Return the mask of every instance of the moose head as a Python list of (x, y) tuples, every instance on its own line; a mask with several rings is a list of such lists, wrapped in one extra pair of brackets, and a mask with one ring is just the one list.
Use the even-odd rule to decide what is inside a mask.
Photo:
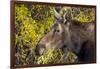
[(57, 12), (55, 8), (53, 8), (55, 19), (56, 17), (56, 21), (50, 31), (41, 39), (36, 48), (36, 53), (38, 53), (38, 55), (42, 55), (44, 51), (49, 49), (52, 48), (55, 50), (59, 49), (63, 49), (61, 50), (65, 51), (69, 50), (75, 52), (77, 54), (79, 54), (83, 47), (86, 47), (82, 45), (86, 45), (88, 46), (92, 45), (90, 46), (94, 45), (94, 23), (87, 23), (83, 24), (85, 23), (81, 23), (78, 21), (76, 21), (72, 19), (72, 15), (70, 10), (67, 10), (63, 16), (62, 16)]

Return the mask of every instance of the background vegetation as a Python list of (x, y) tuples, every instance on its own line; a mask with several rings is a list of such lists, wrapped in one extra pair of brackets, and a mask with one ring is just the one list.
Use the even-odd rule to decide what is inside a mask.
[[(20, 65), (33, 64), (47, 64), (64, 63), (70, 63), (77, 62), (77, 57), (73, 52), (69, 52), (63, 53), (62, 50), (59, 49), (58, 51), (54, 51), (53, 49), (50, 49), (41, 56), (39, 56), (35, 55), (35, 50), (36, 46), (41, 38), (47, 33), (54, 24), (56, 19), (55, 19), (53, 10), (52, 9), (54, 8), (53, 6), (39, 5), (29, 4), (31, 5), (27, 4), (16, 4), (15, 7), (15, 33), (16, 31), (15, 35), (16, 41), (15, 43), (16, 47), (16, 55), (15, 53), (16, 61), (16, 65)], [(91, 22), (95, 20), (95, 13), (94, 8), (88, 8), (76, 7), (78, 8), (74, 7), (67, 7), (65, 6), (60, 8), (60, 12), (59, 12), (63, 17), (63, 15), (67, 10), (71, 10), (72, 16), (73, 14), (73, 19), (83, 22)], [(64, 57), (67, 56), (67, 58), (65, 59), (62, 58)], [(59, 5), (58, 9), (60, 7)], [(55, 9), (56, 8), (57, 8), (56, 6)]]

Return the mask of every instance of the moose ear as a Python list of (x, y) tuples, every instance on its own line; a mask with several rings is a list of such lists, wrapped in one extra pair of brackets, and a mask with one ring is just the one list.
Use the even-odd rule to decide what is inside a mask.
[(65, 21), (70, 22), (72, 19), (72, 15), (71, 10), (67, 10), (63, 17)]
[(57, 20), (58, 20), (62, 19), (61, 15), (57, 12), (55, 8), (53, 8), (54, 15)]

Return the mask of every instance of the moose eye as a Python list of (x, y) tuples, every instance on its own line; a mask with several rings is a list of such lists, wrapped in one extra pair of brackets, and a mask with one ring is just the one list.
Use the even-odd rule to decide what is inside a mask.
[(66, 25), (67, 23), (68, 22), (63, 23)]
[(61, 32), (58, 30), (56, 30), (56, 32)]

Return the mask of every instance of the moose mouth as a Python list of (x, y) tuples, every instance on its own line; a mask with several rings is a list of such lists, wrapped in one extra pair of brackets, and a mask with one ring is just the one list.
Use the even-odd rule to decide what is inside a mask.
[[(70, 49), (67, 47), (67, 45), (62, 45), (62, 46), (60, 46), (60, 47), (59, 46), (57, 48), (54, 48), (54, 46), (52, 46), (51, 48), (46, 48), (46, 45), (43, 44), (40, 44), (40, 43), (36, 46), (36, 53), (38, 53), (38, 55), (43, 55), (44, 54), (44, 51), (50, 50), (49, 49), (54, 49), (54, 51), (57, 51), (59, 49), (62, 50), (63, 53), (70, 51)], [(59, 47), (59, 48), (58, 48)]]

